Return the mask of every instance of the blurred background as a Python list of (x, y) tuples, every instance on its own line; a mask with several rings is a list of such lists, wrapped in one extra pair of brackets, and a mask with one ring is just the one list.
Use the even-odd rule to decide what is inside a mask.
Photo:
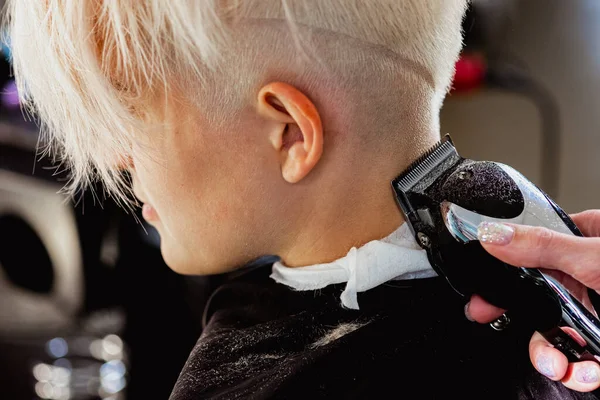
[[(10, 47), (4, 47), (0, 59), (0, 270), (0, 399), (116, 399), (167, 398), (182, 366), (201, 331), (202, 307), (220, 278), (182, 277), (171, 271), (161, 260), (156, 233), (107, 200), (100, 203), (88, 192), (74, 202), (58, 194), (66, 178), (39, 150), (36, 126), (22, 117), (10, 70)], [(600, 60), (600, 0), (475, 0), (465, 21), (466, 46), (458, 65), (453, 89), (442, 111), (442, 132), (451, 134), (459, 150), (466, 157), (504, 162), (516, 168), (549, 193), (568, 212), (600, 207)]]

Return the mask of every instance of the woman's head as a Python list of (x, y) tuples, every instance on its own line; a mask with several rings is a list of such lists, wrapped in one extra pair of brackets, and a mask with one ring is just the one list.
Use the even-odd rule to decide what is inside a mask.
[[(336, 236), (358, 224), (358, 216), (377, 205), (388, 180), (438, 136), (438, 112), (449, 85), (461, 43), (460, 27), (467, 0), (330, 0), (209, 0), (195, 1), (173, 0), (51, 0), (32, 2), (13, 0), (10, 6), (11, 35), (16, 76), (22, 92), (41, 119), (48, 138), (72, 174), (71, 190), (100, 178), (113, 196), (127, 203), (131, 191), (118, 166), (130, 169), (137, 197), (151, 205), (145, 214), (161, 233), (163, 254), (168, 264), (177, 271), (193, 273), (218, 273), (264, 254), (279, 254), (293, 264), (308, 261), (295, 248), (315, 246), (325, 235)], [(376, 223), (360, 222), (366, 231), (381, 229)]]

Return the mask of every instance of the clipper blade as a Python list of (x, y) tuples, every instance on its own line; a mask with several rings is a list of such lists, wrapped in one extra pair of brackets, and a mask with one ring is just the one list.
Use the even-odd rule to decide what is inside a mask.
[[(426, 177), (434, 172), (441, 165), (449, 162), (454, 163), (461, 159), (449, 135), (445, 135), (443, 139), (425, 153), (410, 165), (403, 173), (393, 180), (392, 184), (395, 190), (405, 193), (409, 191)], [(436, 174), (435, 179), (440, 174)]]

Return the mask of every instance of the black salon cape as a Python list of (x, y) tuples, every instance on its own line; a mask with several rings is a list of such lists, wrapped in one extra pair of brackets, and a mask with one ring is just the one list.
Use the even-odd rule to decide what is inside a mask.
[(182, 371), (171, 395), (171, 400), (214, 399), (562, 399), (598, 399), (593, 393), (577, 393), (540, 375), (532, 368), (528, 353), (528, 344), (533, 331), (522, 321), (513, 321), (501, 332), (493, 330), (490, 326), (469, 322), (463, 312), (465, 302), (440, 278), (391, 282), (358, 295), (360, 310), (349, 310), (341, 306), (339, 296), (344, 287), (339, 285), (316, 291), (294, 291), (271, 280), (269, 267), (261, 267), (223, 284), (213, 295), (205, 312), (206, 326)]

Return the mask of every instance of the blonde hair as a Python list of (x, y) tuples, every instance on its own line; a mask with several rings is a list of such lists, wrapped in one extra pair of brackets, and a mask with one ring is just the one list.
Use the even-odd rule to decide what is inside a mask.
[(15, 74), (19, 90), (28, 109), (40, 118), (43, 136), (71, 173), (71, 181), (67, 188), (71, 193), (97, 179), (102, 180), (110, 193), (123, 200), (130, 189), (114, 165), (129, 153), (134, 134), (144, 131), (143, 119), (137, 110), (154, 91), (168, 86), (173, 77), (185, 76), (200, 83), (205, 82), (209, 73), (218, 74), (219, 62), (231, 44), (236, 24), (244, 21), (285, 20), (300, 49), (303, 43), (301, 32), (306, 26), (352, 38), (380, 47), (411, 63), (414, 71), (424, 71), (430, 88), (431, 116), (434, 120), (452, 78), (454, 63), (462, 46), (460, 25), (468, 0), (137, 0), (9, 0), (8, 16)]

